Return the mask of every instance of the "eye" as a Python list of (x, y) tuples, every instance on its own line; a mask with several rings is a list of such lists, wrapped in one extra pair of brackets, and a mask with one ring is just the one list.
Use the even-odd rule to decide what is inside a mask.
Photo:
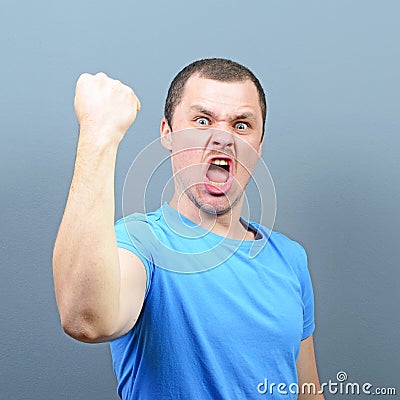
[(235, 125), (235, 129), (240, 130), (244, 130), (248, 129), (249, 125), (247, 123), (243, 122), (237, 122)]
[(208, 118), (202, 117), (200, 117), (196, 119), (196, 122), (200, 125), (205, 126), (209, 125), (209, 121)]

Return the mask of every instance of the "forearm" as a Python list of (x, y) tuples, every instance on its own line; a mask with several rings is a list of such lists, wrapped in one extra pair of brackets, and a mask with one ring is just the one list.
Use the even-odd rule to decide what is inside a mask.
[(298, 400), (324, 400), (324, 395), (322, 394), (318, 375), (313, 342), (313, 335), (310, 335), (309, 337), (301, 341), (299, 355), (297, 361), (297, 366), (299, 393)]
[(118, 315), (120, 279), (118, 253), (114, 227), (114, 179), (117, 144), (99, 145), (83, 139), (82, 134), (78, 146), (74, 173), (65, 210), (54, 247), (53, 268), (56, 297), (63, 327), (67, 333), (79, 340), (92, 341), (98, 336), (108, 336), (112, 330)]

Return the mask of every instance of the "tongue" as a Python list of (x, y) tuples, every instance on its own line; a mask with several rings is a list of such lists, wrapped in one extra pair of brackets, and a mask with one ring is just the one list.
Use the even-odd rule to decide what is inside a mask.
[(215, 182), (221, 183), (227, 181), (229, 177), (229, 172), (222, 168), (211, 164), (206, 175), (209, 180)]

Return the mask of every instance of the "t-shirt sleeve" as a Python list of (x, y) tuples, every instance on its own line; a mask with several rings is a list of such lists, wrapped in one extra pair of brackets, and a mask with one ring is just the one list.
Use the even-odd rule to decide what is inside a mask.
[(127, 219), (122, 218), (116, 222), (114, 226), (118, 247), (123, 248), (135, 254), (142, 262), (146, 271), (146, 287), (145, 298), (146, 298), (151, 286), (151, 281), (154, 269), (154, 265), (152, 262), (152, 256), (146, 251), (146, 247), (141, 235), (141, 231), (145, 222), (141, 220), (131, 219), (133, 218)]
[(315, 329), (314, 312), (314, 298), (311, 277), (308, 268), (307, 255), (303, 247), (298, 244), (300, 251), (299, 279), (301, 285), (303, 308), (303, 330), (302, 341), (308, 337), (313, 333)]

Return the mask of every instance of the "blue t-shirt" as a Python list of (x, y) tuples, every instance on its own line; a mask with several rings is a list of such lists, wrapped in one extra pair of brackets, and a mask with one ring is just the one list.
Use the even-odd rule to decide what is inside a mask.
[(296, 362), (301, 341), (314, 332), (314, 316), (313, 293), (304, 249), (297, 243), (280, 234), (255, 223), (242, 222), (256, 233), (255, 241), (242, 241), (222, 238), (197, 226), (165, 203), (159, 210), (148, 214), (133, 214), (115, 223), (118, 246), (134, 252), (142, 261), (147, 273), (145, 301), (135, 326), (126, 334), (110, 343), (114, 369), (118, 382), (118, 394), (125, 400), (193, 399), (197, 400), (272, 399), (297, 399), (297, 394), (280, 394), (277, 390), (267, 396), (258, 390), (261, 382), (292, 384), (297, 382)]

